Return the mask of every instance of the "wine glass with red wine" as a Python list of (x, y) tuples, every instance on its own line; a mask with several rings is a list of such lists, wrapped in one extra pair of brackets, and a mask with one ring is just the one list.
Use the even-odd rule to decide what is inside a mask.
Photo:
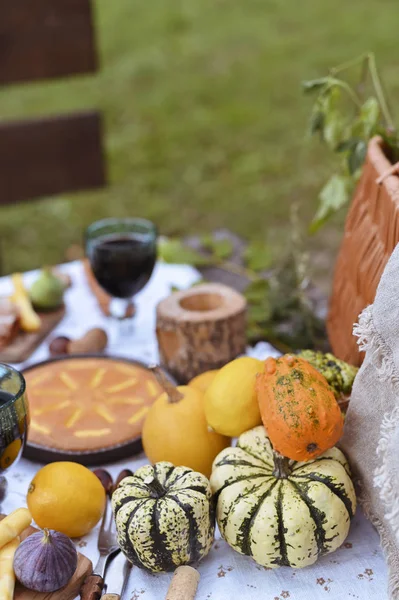
[(89, 260), (94, 276), (102, 288), (118, 302), (111, 302), (110, 309), (111, 315), (119, 319), (124, 319), (128, 313), (128, 308), (133, 298), (148, 282), (151, 276), (155, 265), (157, 254), (157, 230), (153, 223), (144, 219), (136, 218), (111, 218), (98, 221), (90, 225), (86, 231), (85, 240), (86, 254)]
[(25, 380), (21, 373), (8, 365), (0, 363), (0, 505), (5, 495), (6, 489), (6, 481), (3, 475), (18, 460), (22, 453), (27, 436), (29, 420), (29, 411), (26, 392)]

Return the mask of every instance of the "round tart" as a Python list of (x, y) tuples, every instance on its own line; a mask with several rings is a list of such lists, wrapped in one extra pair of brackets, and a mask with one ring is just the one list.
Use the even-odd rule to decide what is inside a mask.
[(72, 357), (48, 362), (31, 368), (23, 373), (26, 380), (31, 419), (28, 437), (28, 444), (66, 453), (93, 453), (126, 444), (131, 441), (140, 438), (144, 420), (149, 408), (156, 398), (162, 393), (162, 389), (150, 371), (140, 364), (117, 359), (97, 357)]

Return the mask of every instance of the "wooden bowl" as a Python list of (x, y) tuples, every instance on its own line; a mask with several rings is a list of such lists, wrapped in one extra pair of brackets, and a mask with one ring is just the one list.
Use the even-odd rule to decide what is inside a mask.
[(161, 363), (179, 382), (186, 382), (202, 372), (221, 367), (244, 352), (246, 347), (246, 299), (233, 289), (221, 284), (210, 283), (196, 286), (187, 290), (176, 292), (160, 302), (157, 307), (157, 334)]

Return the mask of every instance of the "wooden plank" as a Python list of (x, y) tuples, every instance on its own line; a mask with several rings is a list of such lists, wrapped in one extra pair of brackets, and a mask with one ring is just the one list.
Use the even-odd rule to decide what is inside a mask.
[(27, 80), (45, 79), (95, 71), (97, 67), (97, 58), (95, 44), (91, 0), (0, 0), (0, 84), (10, 83)]
[[(84, 581), (92, 572), (92, 563), (87, 557), (80, 553), (78, 553), (78, 561), (77, 568), (73, 576), (67, 585), (56, 592), (50, 593), (40, 593), (28, 590), (17, 582), (13, 600), (74, 600), (79, 593), (79, 591)], [(32, 527), (28, 527), (21, 535), (22, 540), (38, 530)], [(0, 515), (0, 521), (3, 519), (5, 515)]]
[(0, 123), (0, 205), (9, 204), (28, 199), (70, 191), (86, 189), (102, 186), (105, 182), (105, 169), (101, 143), (101, 116), (95, 112), (87, 112), (34, 120)]
[(65, 317), (65, 308), (63, 305), (61, 308), (47, 313), (39, 313), (41, 320), (41, 327), (39, 331), (31, 333), (20, 331), (16, 337), (0, 353), (0, 362), (9, 363), (19, 363), (27, 360), (34, 351), (49, 334), (60, 322)]

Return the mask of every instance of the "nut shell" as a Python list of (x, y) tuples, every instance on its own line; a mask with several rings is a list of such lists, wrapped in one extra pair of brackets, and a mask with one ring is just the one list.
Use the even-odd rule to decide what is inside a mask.
[(49, 346), (50, 356), (58, 356), (63, 355), (68, 353), (68, 346), (70, 342), (69, 338), (65, 336), (58, 336), (52, 340)]
[(100, 481), (104, 488), (107, 495), (111, 494), (114, 488), (113, 481), (112, 477), (109, 472), (104, 469), (97, 469), (93, 471), (93, 472)]
[(133, 476), (133, 472), (129, 469), (123, 469), (119, 474), (116, 480), (115, 486), (114, 487), (114, 491), (126, 477), (130, 477)]

